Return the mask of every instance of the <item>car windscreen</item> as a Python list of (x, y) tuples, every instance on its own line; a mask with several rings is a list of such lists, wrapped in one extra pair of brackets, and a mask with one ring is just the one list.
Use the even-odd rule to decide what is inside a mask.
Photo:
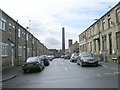
[(32, 57), (34, 58), (28, 58), (26, 62), (38, 62), (38, 58), (36, 57)]
[(92, 57), (92, 54), (90, 53), (83, 53), (82, 52), (81, 57)]
[(39, 58), (40, 60), (45, 59), (45, 56), (39, 56)]

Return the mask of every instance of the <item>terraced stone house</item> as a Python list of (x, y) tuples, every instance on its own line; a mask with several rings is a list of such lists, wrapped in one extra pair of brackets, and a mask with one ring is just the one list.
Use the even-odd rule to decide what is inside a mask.
[(4, 69), (4, 68), (8, 68), (13, 66), (20, 65), (29, 57), (42, 55), (43, 54), (47, 54), (48, 50), (39, 40), (35, 37), (25, 28), (18, 23), (18, 21), (16, 21), (13, 19), (3, 11), (1, 9), (0, 12), (0, 63), (3, 63), (1, 64), (0, 65), (0, 67)]
[(106, 54), (109, 58), (113, 57), (120, 56), (120, 2), (116, 5), (110, 10), (99, 19), (97, 19), (97, 21), (90, 26), (80, 34), (79, 35), (79, 51), (87, 51), (91, 52), (95, 55), (102, 55), (106, 53)]

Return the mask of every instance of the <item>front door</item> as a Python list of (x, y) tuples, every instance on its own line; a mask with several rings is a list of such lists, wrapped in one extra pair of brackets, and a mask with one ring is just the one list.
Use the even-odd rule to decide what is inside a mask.
[(15, 46), (12, 42), (11, 44), (12, 50), (11, 50), (12, 62), (12, 66), (14, 66), (15, 53), (14, 50)]
[(111, 56), (112, 53), (112, 33), (110, 33), (109, 36), (109, 52)]
[(14, 48), (12, 46), (12, 66), (14, 66)]

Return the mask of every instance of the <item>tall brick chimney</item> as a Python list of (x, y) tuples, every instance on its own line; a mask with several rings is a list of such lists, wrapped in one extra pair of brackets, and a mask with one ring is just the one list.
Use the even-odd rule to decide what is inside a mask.
[(62, 51), (65, 52), (65, 30), (63, 26), (62, 29)]

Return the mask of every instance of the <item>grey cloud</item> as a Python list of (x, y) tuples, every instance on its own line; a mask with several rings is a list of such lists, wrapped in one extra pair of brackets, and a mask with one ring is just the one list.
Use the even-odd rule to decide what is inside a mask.
[(51, 48), (60, 47), (60, 43), (59, 40), (56, 39), (52, 37), (47, 37), (45, 40), (45, 44), (49, 47), (47, 48)]

